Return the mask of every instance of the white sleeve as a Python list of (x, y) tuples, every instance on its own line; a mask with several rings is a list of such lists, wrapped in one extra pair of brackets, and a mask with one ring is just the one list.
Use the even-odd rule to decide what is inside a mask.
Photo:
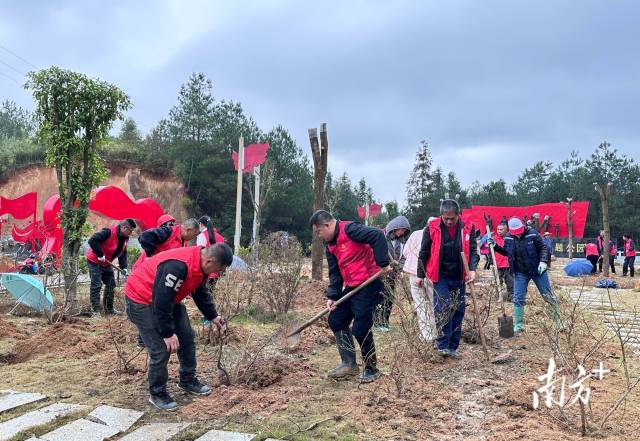
[(200, 233), (197, 237), (196, 241), (196, 245), (199, 246), (204, 246), (204, 247), (208, 246), (207, 240), (204, 234), (202, 233)]

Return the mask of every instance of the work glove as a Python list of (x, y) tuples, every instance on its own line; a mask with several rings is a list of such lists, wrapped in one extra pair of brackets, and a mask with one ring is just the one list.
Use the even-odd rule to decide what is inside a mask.
[(487, 244), (492, 247), (495, 247), (496, 243), (494, 239), (491, 237), (490, 236), (487, 240)]
[(103, 254), (103, 256), (99, 257), (98, 258), (99, 261), (103, 263), (106, 262), (106, 258)]
[(121, 269), (121, 272), (123, 276), (127, 277), (129, 273), (128, 269), (124, 268), (126, 269)]
[(546, 263), (542, 262), (540, 262), (538, 266), (538, 272), (540, 275), (544, 273), (547, 270), (548, 266)]

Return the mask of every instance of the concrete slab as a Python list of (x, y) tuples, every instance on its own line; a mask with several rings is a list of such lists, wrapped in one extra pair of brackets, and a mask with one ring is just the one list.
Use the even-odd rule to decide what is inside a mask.
[(90, 407), (76, 404), (56, 403), (44, 408), (32, 411), (15, 418), (0, 423), (0, 441), (8, 440), (20, 432), (49, 423), (55, 419), (81, 411), (90, 409)]
[(46, 398), (46, 396), (40, 394), (34, 393), (27, 393), (19, 392), (11, 390), (2, 390), (0, 397), (0, 413), (28, 404), (36, 402), (42, 400)]
[(39, 440), (50, 441), (102, 441), (115, 435), (121, 432), (116, 428), (84, 419), (79, 419), (46, 434), (40, 436)]
[(106, 405), (102, 405), (95, 409), (85, 418), (90, 421), (103, 424), (117, 429), (121, 432), (125, 432), (143, 416), (144, 412), (110, 406)]
[(119, 439), (119, 441), (167, 441), (188, 427), (192, 423), (155, 423), (140, 427), (133, 432)]
[(211, 430), (200, 437), (195, 441), (249, 441), (255, 438), (256, 434), (251, 434), (236, 432), (232, 432), (216, 430)]

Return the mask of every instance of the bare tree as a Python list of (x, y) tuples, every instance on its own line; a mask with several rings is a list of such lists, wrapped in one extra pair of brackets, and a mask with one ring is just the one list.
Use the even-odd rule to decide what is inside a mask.
[[(324, 193), (327, 170), (328, 152), (328, 141), (326, 123), (322, 123), (320, 127), (320, 142), (319, 142), (316, 128), (308, 129), (314, 165), (314, 210), (320, 210), (324, 208)], [(314, 236), (312, 243), (312, 278), (315, 280), (322, 280), (323, 260), (323, 245), (321, 239)]]

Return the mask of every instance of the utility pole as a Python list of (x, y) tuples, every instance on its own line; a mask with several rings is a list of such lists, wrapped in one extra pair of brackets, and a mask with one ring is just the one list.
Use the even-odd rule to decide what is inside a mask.
[(572, 205), (572, 198), (566, 198), (567, 202), (564, 204), (567, 210), (567, 221), (569, 241), (568, 248), (568, 255), (569, 259), (573, 259), (573, 223), (572, 218), (573, 214)]
[(603, 245), (603, 255), (601, 256), (603, 260), (603, 273), (604, 277), (609, 277), (610, 268), (609, 263), (610, 254), (609, 253), (610, 229), (609, 222), (609, 198), (613, 186), (611, 182), (608, 182), (604, 187), (597, 183), (593, 183), (596, 190), (600, 196), (602, 211), (602, 218), (604, 234)]
[(260, 174), (261, 166), (259, 165), (254, 168), (254, 215), (252, 233), (252, 243), (255, 249), (256, 247), (257, 249), (258, 241), (257, 237), (258, 233), (260, 210)]
[(239, 139), (238, 162), (237, 189), (236, 202), (235, 234), (234, 237), (234, 250), (235, 254), (238, 254), (240, 249), (241, 227), (241, 213), (242, 193), (242, 189), (244, 161), (244, 139), (241, 135)]

